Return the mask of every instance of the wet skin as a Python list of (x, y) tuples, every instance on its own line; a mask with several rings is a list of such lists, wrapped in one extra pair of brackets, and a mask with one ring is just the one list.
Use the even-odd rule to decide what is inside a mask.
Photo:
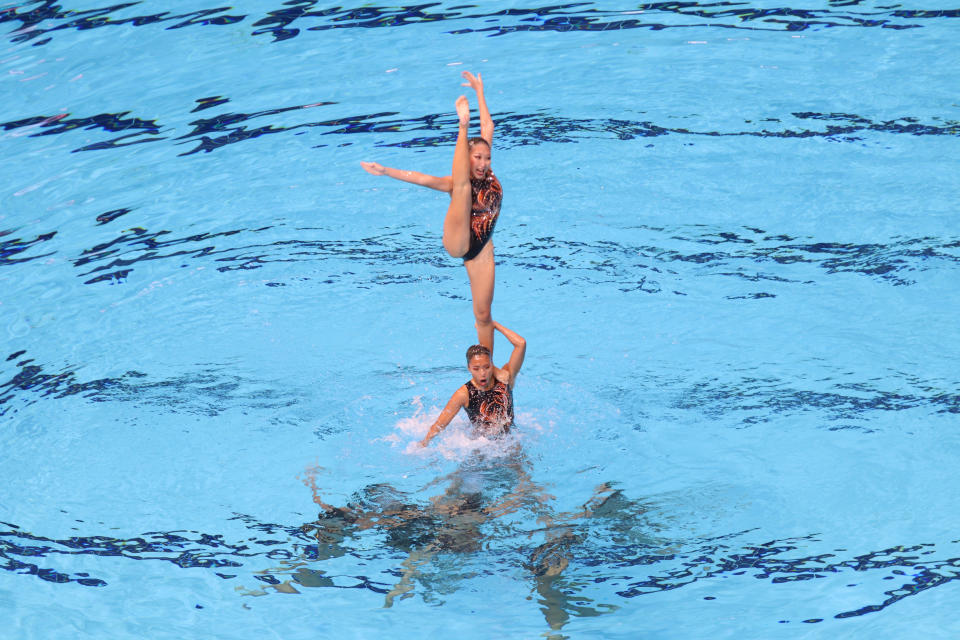
[(477, 354), (469, 361), (468, 368), (471, 374), (474, 386), (485, 391), (491, 389), (495, 383), (495, 369), (488, 355), (484, 354)]
[(487, 174), (490, 169), (491, 159), (490, 147), (478, 141), (472, 145), (469, 151), (470, 162), (471, 178), (478, 179), (483, 179)]

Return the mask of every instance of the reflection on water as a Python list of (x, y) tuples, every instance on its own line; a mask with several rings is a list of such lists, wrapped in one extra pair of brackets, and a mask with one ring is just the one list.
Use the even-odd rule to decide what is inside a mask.
[[(460, 582), (466, 582), (477, 573), (463, 567), (477, 566), (479, 570), (493, 571), (522, 567), (536, 594), (549, 629), (559, 631), (573, 615), (583, 617), (616, 611), (618, 605), (598, 603), (588, 607), (589, 598), (579, 592), (585, 585), (560, 580), (578, 548), (590, 534), (580, 522), (618, 517), (639, 530), (645, 520), (643, 505), (629, 501), (609, 484), (601, 485), (578, 512), (557, 512), (552, 505), (554, 497), (532, 478), (530, 461), (516, 448), (505, 456), (489, 458), (481, 454), (474, 455), (453, 472), (430, 482), (424, 489), (442, 488), (442, 492), (423, 501), (385, 484), (370, 485), (355, 493), (343, 508), (325, 504), (316, 483), (316, 469), (306, 471), (303, 482), (312, 489), (314, 502), (324, 509), (316, 521), (302, 525), (302, 532), (316, 540), (325, 558), (345, 555), (344, 546), (367, 535), (381, 535), (388, 549), (406, 554), (393, 574), (399, 578), (384, 595), (385, 608), (418, 594), (427, 602), (438, 602)], [(317, 581), (317, 571), (310, 572), (310, 584), (302, 582), (304, 567), (297, 565), (290, 579), (271, 585), (282, 592), (296, 591), (296, 586), (329, 586)], [(472, 554), (473, 561), (448, 562), (449, 554)]]
[(279, 389), (243, 378), (231, 372), (231, 365), (214, 365), (176, 377), (157, 380), (140, 371), (130, 370), (120, 376), (84, 380), (78, 377), (78, 366), (66, 366), (57, 371), (49, 371), (46, 367), (25, 356), (26, 350), (8, 355), (7, 362), (15, 361), (20, 370), (9, 379), (0, 382), (0, 418), (44, 399), (62, 399), (80, 396), (90, 402), (124, 402), (135, 403), (139, 409), (151, 407), (167, 412), (185, 413), (210, 417), (219, 415), (240, 403), (249, 410), (267, 410), (272, 412), (295, 405), (300, 399), (294, 392)]
[[(124, 135), (74, 148), (73, 152), (110, 150), (147, 142), (170, 140), (176, 145), (193, 144), (191, 148), (177, 155), (188, 156), (202, 151), (208, 153), (263, 136), (284, 133), (294, 134), (315, 128), (320, 135), (351, 136), (377, 134), (372, 146), (414, 148), (453, 147), (456, 135), (456, 118), (448, 112), (401, 118), (397, 111), (355, 114), (288, 124), (288, 120), (304, 110), (337, 104), (331, 101), (268, 108), (249, 113), (226, 112), (191, 121), (191, 131), (175, 136), (172, 128), (152, 120), (129, 117), (130, 111), (72, 118), (70, 113), (32, 116), (1, 123), (0, 127), (15, 136), (33, 138), (96, 130)], [(546, 144), (575, 143), (591, 140), (643, 140), (667, 136), (706, 137), (751, 137), (791, 141), (800, 138), (822, 138), (833, 142), (856, 143), (882, 140), (881, 135), (937, 136), (954, 137), (960, 135), (960, 121), (935, 118), (932, 123), (910, 115), (876, 121), (858, 114), (806, 112), (771, 113), (754, 120), (744, 120), (741, 127), (715, 130), (686, 127), (681, 124), (617, 118), (576, 118), (541, 109), (532, 113), (501, 112), (493, 114), (497, 122), (497, 149)], [(200, 105), (189, 112), (215, 107), (230, 100), (218, 97), (195, 100)], [(368, 141), (363, 139), (336, 143), (341, 147)], [(334, 143), (318, 143), (313, 148), (322, 148)], [(256, 120), (259, 126), (249, 126)]]
[[(146, 532), (137, 537), (120, 539), (100, 534), (51, 538), (26, 531), (11, 523), (0, 523), (0, 569), (54, 583), (109, 588), (107, 581), (97, 575), (99, 565), (115, 560), (160, 561), (182, 569), (202, 568), (225, 580), (256, 580), (257, 586), (237, 585), (237, 591), (244, 595), (307, 594), (313, 589), (359, 589), (372, 593), (388, 608), (415, 596), (435, 605), (487, 574), (524, 575), (551, 631), (560, 631), (571, 618), (603, 615), (623, 606), (628, 599), (735, 576), (753, 577), (773, 587), (819, 579), (843, 581), (863, 604), (835, 612), (837, 620), (878, 612), (902, 600), (948, 584), (960, 577), (960, 557), (944, 557), (944, 552), (956, 551), (956, 542), (942, 550), (934, 543), (909, 543), (858, 554), (842, 549), (809, 553), (820, 541), (818, 534), (755, 543), (749, 530), (716, 537), (679, 539), (665, 536), (657, 519), (665, 516), (651, 501), (631, 499), (613, 483), (603, 483), (576, 511), (557, 511), (546, 488), (531, 477), (531, 465), (521, 454), (498, 460), (472, 460), (413, 494), (380, 482), (358, 490), (342, 507), (325, 504), (316, 485), (316, 469), (309, 469), (302, 477), (322, 509), (317, 519), (297, 526), (266, 523), (245, 515), (235, 515), (253, 534), (235, 542), (220, 534), (192, 531)], [(87, 571), (59, 568), (58, 557), (87, 557)], [(777, 614), (793, 620), (814, 623), (799, 604)], [(891, 583), (889, 588), (876, 590), (874, 576)], [(77, 520), (76, 530), (97, 525)], [(335, 571), (327, 568), (331, 560), (340, 560)]]
[[(0, 241), (0, 266), (8, 266), (35, 260), (53, 255), (53, 252), (27, 256), (19, 256), (18, 254), (22, 253), (43, 242), (49, 241), (56, 235), (56, 231), (41, 234), (30, 240), (23, 240), (19, 238), (11, 238)], [(0, 238), (11, 235), (13, 230), (0, 230)]]
[[(925, 20), (959, 17), (959, 10), (915, 10), (902, 8), (900, 4), (862, 8), (860, 0), (854, 0), (838, 5), (832, 2), (821, 8), (753, 7), (747, 2), (651, 2), (629, 10), (612, 10), (598, 7), (594, 2), (580, 2), (529, 8), (515, 8), (484, 12), (480, 6), (437, 3), (396, 7), (326, 7), (313, 0), (287, 2), (280, 8), (244, 16), (232, 8), (207, 8), (180, 14), (165, 12), (138, 15), (127, 10), (138, 3), (127, 3), (88, 10), (66, 10), (54, 0), (35, 0), (22, 6), (0, 10), (0, 22), (20, 22), (10, 35), (12, 43), (30, 42), (35, 46), (45, 45), (59, 30), (134, 27), (163, 24), (165, 29), (180, 29), (186, 27), (228, 25), (246, 22), (253, 27), (252, 36), (270, 34), (275, 42), (288, 40), (304, 33), (334, 29), (411, 27), (419, 24), (450, 23), (449, 34), (483, 33), (492, 36), (526, 32), (550, 32), (615, 31), (633, 29), (657, 30), (708, 26), (726, 29), (794, 32), (832, 27), (901, 29), (922, 28)], [(484, 25), (480, 27), (461, 27), (463, 23)]]
[[(536, 273), (538, 278), (550, 278), (549, 287), (565, 286), (575, 277), (577, 286), (612, 287), (621, 292), (685, 295), (684, 282), (707, 277), (764, 286), (770, 290), (749, 292), (755, 297), (773, 297), (789, 288), (818, 286), (827, 275), (854, 274), (896, 286), (912, 286), (928, 271), (954, 269), (960, 262), (960, 240), (954, 235), (892, 238), (888, 243), (852, 243), (797, 236), (754, 228), (726, 229), (703, 225), (686, 225), (665, 227), (635, 226), (636, 240), (580, 240), (559, 236), (538, 237), (498, 248), (498, 262)], [(437, 250), (438, 238), (407, 232), (392, 232), (352, 239), (326, 232), (277, 225), (191, 233), (139, 228), (118, 229), (114, 238), (80, 250), (68, 258), (85, 284), (124, 283), (139, 264), (164, 259), (176, 270), (188, 259), (194, 264), (207, 264), (220, 272), (257, 269), (271, 264), (333, 262), (331, 277), (356, 288), (423, 280), (425, 273), (408, 273), (412, 268), (452, 269), (456, 267)], [(59, 232), (51, 231), (28, 240), (13, 237), (0, 244), (0, 268), (55, 255), (56, 251), (33, 254)], [(385, 269), (381, 277), (370, 278), (368, 271), (353, 271), (347, 266), (358, 263)], [(121, 208), (97, 216), (98, 227), (130, 212)], [(291, 272), (283, 278), (303, 278), (300, 272)]]

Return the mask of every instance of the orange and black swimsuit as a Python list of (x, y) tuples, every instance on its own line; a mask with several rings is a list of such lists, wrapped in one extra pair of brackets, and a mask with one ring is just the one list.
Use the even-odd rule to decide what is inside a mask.
[(476, 434), (486, 436), (498, 436), (508, 432), (513, 423), (514, 417), (512, 392), (509, 385), (497, 380), (490, 390), (482, 390), (476, 387), (471, 380), (465, 384), (469, 395), (469, 401), (465, 409)]
[(487, 176), (482, 179), (471, 179), (472, 199), (470, 243), (468, 252), (463, 256), (464, 261), (475, 258), (489, 241), (492, 236), (501, 209), (502, 195), (502, 188), (498, 180), (492, 172), (488, 172)]

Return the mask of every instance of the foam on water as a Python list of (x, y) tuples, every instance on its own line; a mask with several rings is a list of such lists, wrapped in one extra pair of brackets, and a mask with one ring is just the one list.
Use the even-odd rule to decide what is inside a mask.
[(476, 455), (492, 458), (502, 457), (529, 443), (533, 443), (544, 430), (534, 413), (518, 411), (515, 416), (514, 426), (509, 433), (501, 437), (492, 438), (474, 435), (468, 420), (461, 411), (441, 433), (431, 440), (427, 447), (420, 446), (420, 442), (426, 434), (443, 407), (423, 408), (423, 396), (417, 395), (411, 402), (413, 414), (399, 419), (395, 424), (391, 433), (369, 441), (389, 443), (393, 449), (401, 449), (404, 454), (422, 458), (439, 457), (449, 461), (459, 462)]

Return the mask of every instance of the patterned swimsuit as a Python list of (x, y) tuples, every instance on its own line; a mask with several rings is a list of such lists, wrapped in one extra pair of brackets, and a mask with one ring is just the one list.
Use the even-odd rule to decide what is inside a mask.
[(485, 391), (475, 387), (471, 380), (465, 384), (469, 395), (469, 401), (466, 411), (476, 434), (489, 437), (495, 437), (509, 432), (514, 419), (512, 391), (508, 385), (498, 380), (490, 390)]
[(492, 236), (501, 209), (502, 197), (502, 188), (498, 180), (491, 171), (484, 179), (471, 179), (472, 193), (472, 202), (470, 244), (468, 252), (463, 256), (464, 261), (475, 258), (489, 241)]

